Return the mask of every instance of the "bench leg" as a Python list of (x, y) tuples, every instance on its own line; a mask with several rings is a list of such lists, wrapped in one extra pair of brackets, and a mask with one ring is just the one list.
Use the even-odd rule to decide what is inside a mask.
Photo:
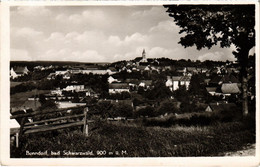
[(17, 132), (15, 136), (16, 137), (15, 142), (16, 140), (16, 148), (20, 147), (19, 146), (19, 133)]

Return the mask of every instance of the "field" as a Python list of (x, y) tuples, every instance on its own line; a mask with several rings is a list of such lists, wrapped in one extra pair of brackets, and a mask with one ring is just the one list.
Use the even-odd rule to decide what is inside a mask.
[[(79, 129), (69, 129), (53, 132), (25, 135), (23, 141), (21, 148), (17, 149), (13, 146), (11, 146), (11, 157), (23, 157), (27, 158), (38, 157), (57, 157), (54, 155), (50, 155), (51, 151), (62, 152), (58, 157), (114, 157), (175, 157), (198, 156), (224, 156), (228, 152), (237, 151), (242, 149), (247, 145), (255, 143), (255, 129), (253, 124), (249, 124), (248, 120), (244, 121), (222, 123), (218, 123), (214, 125), (206, 126), (186, 126), (174, 125), (170, 127), (146, 126), (138, 123), (126, 122), (97, 122), (93, 124), (90, 124), (90, 133), (89, 137), (83, 136)], [(92, 151), (94, 155), (68, 155), (63, 153), (64, 150), (76, 153)], [(26, 155), (26, 151), (33, 152), (46, 151), (50, 154), (42, 156), (32, 155)], [(115, 153), (108, 155), (109, 152)], [(118, 150), (118, 155), (115, 154)], [(99, 153), (101, 149), (102, 154)]]
[(21, 84), (24, 82), (14, 82), (10, 81), (10, 86), (11, 88)]
[[(23, 92), (14, 94), (10, 96), (10, 107), (13, 108), (17, 108), (22, 107), (23, 104), (27, 101), (28, 101), (28, 98), (34, 95), (35, 95), (35, 91), (36, 90), (32, 90), (32, 91)], [(36, 93), (39, 94), (47, 93), (50, 91), (42, 90), (38, 90)]]

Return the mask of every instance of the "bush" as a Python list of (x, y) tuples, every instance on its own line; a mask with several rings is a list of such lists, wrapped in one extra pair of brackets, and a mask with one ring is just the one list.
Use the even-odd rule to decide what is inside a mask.
[(190, 118), (185, 118), (179, 119), (177, 120), (177, 124), (181, 125), (182, 126), (206, 126), (211, 125), (217, 122), (218, 118), (217, 117), (212, 115), (213, 116), (199, 115), (194, 115)]
[(152, 117), (156, 115), (155, 109), (154, 108), (150, 106), (145, 106), (147, 107), (142, 108), (135, 112), (135, 116), (138, 117), (138, 116), (141, 117), (139, 116), (147, 117), (145, 116)]
[(122, 117), (132, 117), (133, 115), (133, 107), (131, 105), (125, 104), (118, 104), (120, 105), (115, 105), (112, 109), (112, 116), (115, 117), (119, 117), (117, 116)]
[(158, 110), (158, 114), (163, 115), (167, 113), (169, 114), (170, 113), (177, 113), (178, 111), (178, 110), (174, 103), (170, 101), (165, 101), (167, 102), (162, 103), (159, 108)]

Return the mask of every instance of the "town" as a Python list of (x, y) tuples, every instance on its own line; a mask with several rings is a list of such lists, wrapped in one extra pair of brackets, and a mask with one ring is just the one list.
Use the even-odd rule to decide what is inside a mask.
[[(169, 131), (173, 128), (178, 133), (187, 133), (182, 130), (178, 131), (178, 127), (204, 127), (216, 129), (212, 137), (211, 131), (206, 133), (201, 130), (201, 137), (206, 135), (209, 141), (223, 134), (223, 128), (219, 128), (219, 123), (226, 123), (222, 125), (227, 127), (229, 123), (235, 123), (243, 118), (241, 108), (242, 102), (241, 93), (240, 68), (236, 62), (227, 61), (223, 62), (211, 61), (174, 60), (167, 58), (149, 58), (145, 50), (133, 60), (125, 60), (112, 63), (90, 63), (68, 62), (11, 62), (10, 71), (11, 87), (10, 92), (10, 116), (17, 119), (12, 119), (11, 128), (16, 126), (23, 127), (23, 123), (14, 116), (18, 114), (25, 114), (35, 113), (39, 115), (27, 121), (26, 125), (36, 124), (35, 128), (43, 126), (52, 126), (56, 124), (43, 124), (46, 117), (40, 114), (58, 111), (66, 111), (65, 115), (57, 115), (49, 120), (60, 120), (65, 118), (74, 118), (75, 109), (82, 113), (83, 108), (87, 107), (89, 120), (94, 123), (90, 124), (90, 129), (86, 134), (97, 138), (113, 135), (127, 135), (124, 129), (133, 134), (129, 140), (137, 141), (138, 129), (128, 130), (132, 127), (170, 127)], [(197, 144), (194, 145), (195, 152), (185, 152), (177, 153), (184, 147), (181, 143), (175, 153), (154, 153), (145, 151), (145, 156), (169, 156), (175, 154), (183, 156), (198, 155), (218, 155), (222, 151), (214, 150), (197, 153)], [(255, 83), (253, 77), (248, 83), (248, 99), (250, 116), (255, 114)], [(249, 74), (255, 75), (255, 55), (249, 57)], [(247, 139), (240, 140), (233, 138), (237, 144), (231, 148), (237, 149), (240, 142), (254, 142), (251, 133)], [(37, 143), (36, 137), (42, 140), (48, 140), (54, 132), (46, 136), (26, 137)], [(24, 157), (19, 148), (13, 148), (12, 157)], [(139, 156), (139, 148), (123, 156)], [(113, 137), (109, 137), (107, 142), (112, 142), (106, 145), (104, 140), (103, 147), (114, 147), (112, 140)], [(82, 145), (87, 145), (99, 150), (99, 144), (87, 143), (83, 142)], [(132, 148), (132, 142), (127, 141), (122, 149)], [(143, 133), (155, 133), (156, 129), (143, 129)], [(72, 119), (72, 124), (81, 125), (78, 119)], [(158, 128), (156, 133), (161, 134), (159, 138), (165, 133)], [(72, 130), (67, 135), (74, 135), (80, 135)], [(250, 122), (250, 131), (254, 130), (254, 123)], [(172, 136), (176, 142), (181, 136)], [(139, 137), (147, 141), (146, 134)], [(230, 144), (222, 150), (229, 150)], [(228, 130), (224, 133), (234, 133)], [(60, 131), (61, 135), (64, 135), (64, 131)], [(100, 140), (93, 139), (94, 143)], [(102, 129), (99, 133), (96, 129)], [(112, 152), (110, 156), (115, 156)]]
[[(144, 116), (166, 115), (171, 113), (175, 114), (191, 112), (214, 112), (239, 107), (240, 103), (241, 83), (239, 80), (239, 68), (236, 63), (230, 62), (217, 62), (209, 61), (203, 62), (187, 60), (180, 60), (178, 61), (164, 58), (158, 59), (148, 59), (144, 49), (141, 54), (141, 56), (129, 61), (121, 61), (109, 64), (92, 64), (88, 65), (82, 64), (60, 66), (56, 65), (43, 66), (39, 65), (33, 67), (29, 70), (27, 66), (15, 66), (11, 67), (10, 75), (11, 81), (11, 96), (17, 93), (35, 90), (33, 94), (21, 105), (13, 106), (11, 101), (11, 110), (26, 109), (32, 108), (33, 110), (42, 109), (50, 107), (65, 108), (90, 104), (95, 104), (110, 103), (114, 105), (123, 105), (131, 110), (130, 115), (126, 112), (114, 113), (114, 117), (132, 117), (135, 115)], [(249, 85), (250, 94), (249, 101), (254, 102), (254, 85)], [(47, 93), (39, 94), (40, 90), (43, 90)], [(251, 73), (255, 72), (251, 70)]]

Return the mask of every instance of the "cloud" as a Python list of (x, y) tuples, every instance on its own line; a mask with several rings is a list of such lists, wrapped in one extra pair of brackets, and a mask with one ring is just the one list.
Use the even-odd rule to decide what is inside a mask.
[(43, 35), (43, 32), (32, 29), (34, 28), (27, 27), (23, 27), (19, 29), (13, 29), (13, 31), (17, 38), (18, 37), (23, 37), (27, 38), (30, 37), (37, 38), (42, 35)]
[(150, 32), (160, 32), (162, 31), (170, 33), (175, 32), (177, 33), (179, 30), (179, 29), (175, 24), (173, 21), (167, 20), (165, 21), (160, 22), (155, 26), (150, 28), (149, 31)]
[(11, 60), (14, 61), (12, 60), (21, 61), (31, 61), (32, 59), (29, 55), (27, 51), (26, 50), (18, 49), (13, 49), (12, 47), (10, 51), (11, 55)]
[(47, 51), (39, 57), (39, 60), (43, 60), (62, 61), (73, 61), (92, 62), (103, 62), (107, 61), (105, 56), (101, 55), (96, 51), (94, 50), (76, 51), (69, 49), (52, 49)]
[(51, 11), (43, 6), (20, 6), (18, 7), (17, 8), (17, 13), (24, 16), (31, 16), (29, 17), (34, 16), (36, 17), (41, 16), (49, 16), (51, 15)]
[(235, 59), (233, 55), (231, 54), (227, 55), (223, 53), (225, 52), (217, 51), (215, 52), (209, 52), (202, 55), (198, 57), (198, 60), (203, 61), (207, 60), (222, 61), (230, 60), (234, 61)]
[[(22, 7), (11, 7), (11, 17), (10, 23), (11, 29), (11, 47), (15, 49), (21, 50), (21, 52), (13, 52), (12, 58), (17, 58), (22, 54), (27, 60), (29, 56), (34, 60), (53, 60), (76, 61), (90, 61), (94, 62), (101, 61), (106, 61), (110, 62), (127, 59), (133, 59), (141, 56), (142, 51), (145, 47), (148, 58), (167, 57), (175, 59), (187, 58), (195, 59), (201, 55), (199, 59), (216, 58), (205, 51), (199, 52), (194, 49), (185, 49), (178, 43), (180, 36), (178, 33), (179, 29), (165, 11), (167, 10), (162, 6), (72, 6), (68, 6), (32, 7), (24, 6)], [(211, 50), (214, 55), (218, 54), (219, 49)], [(223, 51), (226, 55), (231, 52)], [(222, 58), (226, 58), (224, 55)]]

